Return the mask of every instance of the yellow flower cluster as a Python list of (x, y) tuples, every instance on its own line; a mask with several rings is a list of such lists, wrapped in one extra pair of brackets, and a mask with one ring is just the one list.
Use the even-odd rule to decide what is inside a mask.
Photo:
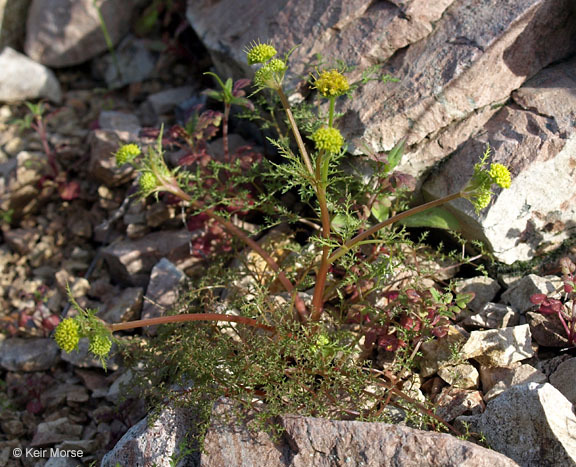
[(330, 70), (327, 70), (320, 73), (319, 77), (315, 79), (313, 87), (319, 91), (324, 97), (337, 97), (346, 93), (350, 87), (347, 79), (341, 73), (334, 69)]
[(140, 149), (136, 144), (125, 144), (118, 149), (115, 156), (117, 165), (121, 166), (133, 160), (142, 153)]
[(493, 182), (502, 188), (510, 188), (511, 184), (511, 176), (508, 168), (503, 165), (498, 163), (492, 164), (488, 173), (492, 179)]
[(76, 321), (71, 318), (66, 318), (59, 323), (54, 334), (54, 339), (59, 347), (66, 352), (71, 352), (77, 348), (80, 338), (79, 327)]
[(260, 63), (264, 63), (274, 57), (277, 53), (276, 49), (272, 45), (268, 44), (254, 43), (251, 48), (247, 50), (247, 60), (249, 65)]
[(315, 142), (316, 150), (323, 150), (329, 153), (338, 153), (341, 149), (344, 143), (344, 139), (339, 130), (335, 128), (329, 127), (322, 127), (312, 134), (311, 139)]
[(511, 186), (511, 177), (508, 168), (499, 163), (493, 163), (487, 171), (486, 167), (486, 160), (489, 156), (490, 150), (488, 147), (480, 162), (474, 166), (474, 174), (462, 191), (462, 196), (470, 200), (474, 206), (477, 213), (488, 206), (490, 202), (492, 194), (491, 187), (494, 184), (506, 189)]

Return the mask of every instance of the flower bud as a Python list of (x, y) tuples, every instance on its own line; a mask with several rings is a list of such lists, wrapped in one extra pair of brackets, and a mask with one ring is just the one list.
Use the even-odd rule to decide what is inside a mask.
[(107, 356), (111, 349), (112, 345), (110, 338), (99, 334), (95, 334), (97, 335), (92, 336), (90, 340), (89, 349), (90, 352), (99, 357), (103, 357)]
[(344, 139), (341, 134), (340, 131), (335, 128), (329, 127), (322, 127), (312, 134), (311, 138), (315, 143), (316, 149), (320, 151), (323, 150), (329, 153), (338, 153), (341, 149), (344, 143)]
[(139, 184), (141, 192), (145, 194), (148, 194), (152, 192), (157, 188), (158, 184), (156, 176), (151, 172), (145, 172), (141, 174), (139, 180)]
[(287, 66), (283, 60), (277, 59), (272, 59), (255, 73), (254, 84), (259, 88), (268, 88), (277, 89), (281, 86)]
[(116, 153), (115, 157), (116, 159), (116, 163), (119, 167), (127, 163), (132, 162), (135, 158), (141, 154), (140, 148), (135, 144), (127, 144), (120, 147)]
[(274, 57), (277, 53), (276, 49), (272, 45), (268, 44), (254, 43), (251, 48), (247, 50), (247, 60), (249, 65), (260, 63), (264, 63)]
[(79, 341), (79, 327), (76, 321), (71, 318), (67, 318), (60, 322), (55, 331), (54, 338), (58, 346), (63, 350), (68, 353), (73, 350), (77, 349)]

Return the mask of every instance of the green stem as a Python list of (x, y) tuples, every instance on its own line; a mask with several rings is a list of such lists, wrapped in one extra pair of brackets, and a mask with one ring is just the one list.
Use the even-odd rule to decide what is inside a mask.
[(149, 326), (180, 322), (197, 321), (209, 321), (234, 322), (242, 324), (272, 332), (276, 331), (275, 327), (260, 323), (254, 319), (246, 317), (212, 313), (198, 313), (194, 314), (184, 314), (131, 321), (122, 323), (108, 324), (107, 327), (113, 332)]
[(103, 35), (108, 49), (117, 72), (117, 77), (119, 81), (123, 81), (122, 73), (117, 56), (115, 52), (114, 45), (111, 38), (106, 24), (100, 8), (95, 0), (92, 1), (93, 5), (97, 12), (98, 17)]
[[(317, 182), (316, 187), (316, 191), (321, 213), (322, 233), (323, 240), (329, 240), (331, 233), (331, 229), (330, 216), (327, 204), (326, 194), (327, 180), (327, 172), (323, 167), (329, 163), (328, 158), (331, 156), (323, 151), (317, 156), (315, 177)], [(322, 257), (320, 266), (316, 274), (316, 281), (312, 303), (312, 310), (311, 321), (318, 321), (323, 311), (323, 302), (324, 292), (330, 264), (329, 260), (330, 252), (330, 248), (327, 244), (322, 247)]]
[(329, 258), (329, 262), (332, 263), (347, 253), (349, 250), (362, 241), (371, 236), (383, 228), (400, 220), (431, 208), (436, 207), (464, 196), (461, 192), (457, 192), (439, 199), (426, 203), (403, 212), (373, 226), (367, 230), (361, 233), (349, 240), (341, 247), (334, 251)]
[(329, 102), (329, 118), (328, 125), (331, 129), (333, 126), (334, 117), (335, 99), (337, 98), (333, 97), (330, 97)]
[(290, 105), (286, 96), (280, 86), (277, 91), (288, 119), (301, 156), (308, 171), (311, 176), (314, 176), (314, 170), (310, 158), (308, 154), (302, 138), (293, 115), (291, 111)]

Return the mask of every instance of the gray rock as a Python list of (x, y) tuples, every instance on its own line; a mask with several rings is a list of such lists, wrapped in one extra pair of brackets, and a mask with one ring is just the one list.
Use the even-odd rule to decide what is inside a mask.
[(32, 153), (25, 151), (18, 153), (14, 159), (9, 159), (7, 162), (0, 164), (0, 210), (13, 212), (13, 220), (17, 220), (25, 215), (33, 212), (39, 208), (42, 202), (41, 192), (38, 186), (39, 182), (43, 176), (47, 174), (49, 170), (46, 156), (38, 153)]
[(572, 123), (576, 101), (576, 58), (541, 71), (512, 97), (518, 100), (500, 109), (483, 127), (479, 133), (459, 148), (442, 168), (427, 180), (423, 186), (425, 197), (438, 198), (461, 188), (467, 181), (487, 142), (493, 149), (493, 160), (507, 165), (513, 175), (510, 189), (499, 191), (488, 207), (478, 216), (469, 202), (461, 199), (449, 204), (449, 208), (462, 223), (464, 236), (485, 241), (493, 250), (497, 259), (510, 264), (518, 260), (528, 260), (538, 253), (547, 251), (572, 234), (575, 228), (576, 208), (572, 200), (575, 195), (573, 154), (576, 150), (576, 136)]
[(162, 257), (173, 262), (186, 258), (190, 255), (189, 243), (193, 238), (193, 234), (186, 230), (168, 231), (155, 232), (135, 241), (123, 241), (106, 247), (103, 251), (103, 256), (110, 270), (111, 277), (123, 284), (145, 287), (148, 283), (149, 273)]
[(15, 102), (41, 98), (45, 98), (56, 103), (60, 103), (62, 99), (62, 93), (59, 82), (54, 74), (51, 70), (9, 47), (5, 47), (0, 54), (0, 102)]
[(15, 49), (20, 50), (25, 37), (27, 10), (28, 11), (30, 0), (0, 0), (0, 50), (7, 46)]
[[(154, 267), (152, 270), (149, 283), (146, 292), (146, 300), (143, 307), (142, 314), (142, 319), (147, 319), (162, 316), (175, 304), (178, 298), (178, 288), (180, 283), (185, 277), (184, 273), (166, 258), (162, 258)], [(157, 326), (150, 326), (145, 329), (146, 334), (155, 335)]]
[(441, 339), (435, 339), (424, 343), (421, 347), (422, 356), (419, 363), (421, 376), (426, 377), (430, 376), (437, 372), (440, 368), (454, 366), (454, 354), (453, 349), (461, 346), (469, 338), (469, 334), (462, 329), (450, 325), (447, 336)]
[(82, 464), (80, 464), (78, 459), (70, 457), (50, 457), (46, 462), (43, 467), (77, 467)]
[(575, 382), (576, 372), (576, 358), (572, 358), (561, 363), (556, 370), (550, 377), (550, 383), (562, 393), (572, 404), (576, 404), (576, 386)]
[(42, 405), (45, 409), (50, 408), (56, 408), (67, 403), (77, 404), (87, 402), (89, 398), (88, 392), (84, 386), (66, 383), (56, 385), (47, 389), (41, 393), (40, 398)]
[[(90, 453), (94, 452), (97, 448), (97, 441), (92, 439), (83, 439), (79, 440), (67, 440), (57, 445), (56, 447), (62, 450), (76, 450), (76, 451), (80, 450), (84, 453)], [(77, 467), (76, 465), (73, 467)]]
[(538, 369), (543, 373), (549, 378), (557, 369), (561, 363), (571, 358), (569, 354), (565, 353), (561, 353), (561, 354), (551, 358), (547, 359), (542, 359), (538, 361)]
[[(179, 444), (186, 440), (186, 436), (195, 428), (195, 420), (193, 411), (189, 409), (175, 408), (170, 406), (162, 411), (154, 423), (149, 426), (148, 416), (132, 427), (122, 438), (113, 449), (102, 458), (101, 467), (114, 467), (118, 464), (125, 466), (142, 466), (155, 465), (159, 467), (171, 467), (170, 458), (178, 454)], [(184, 465), (198, 465), (193, 463), (189, 464)]]
[(474, 299), (467, 305), (469, 309), (476, 313), (480, 311), (488, 302), (492, 301), (501, 288), (497, 281), (491, 278), (482, 276), (478, 276), (458, 281), (456, 285), (456, 290), (458, 293), (473, 292), (475, 295)]
[(534, 354), (531, 344), (530, 327), (526, 324), (518, 326), (500, 329), (481, 331), (472, 331), (468, 340), (462, 348), (459, 355), (465, 359), (473, 358), (481, 364), (485, 366), (508, 366), (516, 362), (532, 357)]
[(27, 372), (48, 370), (60, 361), (60, 350), (54, 340), (49, 338), (8, 338), (0, 342), (0, 367), (9, 371), (23, 371)]
[(11, 439), (21, 439), (26, 433), (26, 428), (22, 422), (16, 418), (12, 420), (8, 420), (0, 422), (0, 427), (5, 435)]
[(40, 237), (40, 234), (38, 230), (31, 228), (16, 228), (18, 229), (7, 230), (3, 230), (3, 234), (4, 240), (10, 247), (21, 255), (25, 255), (29, 253)]
[(447, 421), (451, 421), (464, 414), (472, 415), (479, 414), (484, 410), (485, 406), (480, 391), (475, 390), (463, 389), (449, 386), (444, 388), (435, 401), (436, 409), (435, 413)]
[[(102, 31), (97, 9), (92, 0), (33, 0), (28, 15), (25, 48), (26, 54), (33, 59), (45, 65), (58, 68), (79, 64), (84, 62), (107, 50), (107, 45)], [(131, 17), (139, 0), (127, 0), (119, 3), (112, 0), (99, 0), (95, 3), (99, 6), (103, 19), (110, 37), (114, 45), (129, 31)]]
[(30, 447), (44, 447), (58, 443), (67, 440), (76, 439), (80, 439), (83, 428), (81, 425), (72, 424), (68, 418), (63, 417), (52, 421), (40, 423), (37, 427), (34, 437), (30, 443)]
[(145, 42), (132, 36), (127, 36), (119, 45), (116, 50), (114, 56), (109, 54), (95, 61), (94, 66), (95, 74), (102, 74), (109, 88), (116, 89), (131, 83), (141, 82), (150, 77), (155, 68), (156, 58), (148, 49)]
[(173, 214), (170, 209), (167, 205), (160, 201), (149, 206), (146, 212), (146, 225), (152, 227), (158, 227), (171, 218)]
[(131, 370), (127, 370), (118, 377), (110, 387), (106, 395), (106, 399), (112, 402), (117, 402), (121, 399), (123, 394), (126, 394), (126, 389), (132, 387), (131, 382), (133, 385), (134, 376)]
[(566, 347), (569, 345), (566, 332), (560, 320), (557, 315), (546, 315), (536, 312), (526, 312), (526, 318), (531, 330), (534, 340), (540, 345), (546, 347)]
[(134, 175), (134, 170), (132, 166), (127, 164), (121, 167), (117, 167), (115, 156), (116, 151), (124, 144), (130, 142), (132, 134), (126, 131), (117, 131), (100, 129), (92, 132), (89, 137), (90, 151), (90, 156), (88, 172), (91, 178), (109, 187), (113, 187), (121, 185), (129, 181)]
[(471, 431), (482, 433), (491, 448), (504, 454), (524, 466), (542, 466), (546, 465), (569, 466), (576, 466), (576, 420), (571, 403), (556, 389), (550, 384), (529, 383), (513, 387), (488, 403), (485, 412), (481, 415), (465, 416), (459, 417), (457, 421), (467, 423)]
[[(413, 44), (390, 60), (383, 70), (398, 78), (399, 82), (383, 86), (378, 82), (369, 83), (352, 102), (342, 123), (342, 128), (352, 128), (359, 138), (352, 138), (355, 144), (362, 137), (375, 151), (388, 150), (405, 136), (409, 144), (417, 144), (477, 110), (503, 101), (529, 77), (535, 74), (546, 65), (571, 53), (576, 26), (565, 21), (572, 9), (571, 1), (528, 0), (506, 4), (496, 0), (485, 1), (469, 0), (453, 2), (435, 25), (435, 29), (426, 39)], [(433, 161), (408, 157), (399, 169), (418, 174)], [(558, 54), (555, 59), (548, 54), (548, 48)], [(546, 49), (543, 60), (537, 53)]]
[(123, 289), (120, 295), (109, 301), (104, 308), (99, 311), (98, 316), (105, 321), (109, 323), (119, 323), (134, 320), (139, 318), (143, 302), (143, 289), (140, 287), (130, 288)]
[(143, 115), (146, 122), (154, 124), (158, 121), (158, 117), (171, 111), (180, 104), (193, 96), (194, 88), (191, 86), (183, 86), (175, 88), (166, 89), (148, 96), (142, 105), (140, 110)]
[(557, 288), (562, 285), (561, 279), (556, 276), (550, 276), (542, 277), (532, 274), (530, 274), (515, 282), (502, 294), (502, 301), (510, 305), (521, 314), (535, 307), (530, 300), (531, 295), (536, 293), (551, 294), (555, 292)]
[(516, 364), (509, 367), (480, 367), (480, 373), (484, 395), (484, 400), (489, 401), (508, 389), (514, 386), (529, 383), (543, 383), (547, 382), (547, 376), (529, 364)]
[(439, 376), (450, 385), (456, 388), (469, 389), (478, 387), (479, 377), (478, 371), (475, 367), (468, 363), (463, 363), (452, 366), (445, 366), (437, 371)]
[(519, 324), (520, 320), (520, 314), (515, 312), (513, 308), (505, 305), (489, 302), (484, 305), (478, 313), (470, 316), (463, 320), (460, 324), (465, 327), (495, 329), (515, 326)]
[(133, 114), (117, 111), (102, 111), (99, 116), (98, 122), (101, 129), (117, 132), (124, 132), (129, 133), (132, 137), (137, 138), (141, 129), (141, 125), (137, 116)]

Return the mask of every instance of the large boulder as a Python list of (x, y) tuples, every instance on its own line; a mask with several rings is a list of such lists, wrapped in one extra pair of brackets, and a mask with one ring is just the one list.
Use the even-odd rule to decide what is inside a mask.
[(329, 60), (342, 59), (348, 63), (367, 66), (384, 61), (400, 49), (427, 36), (453, 0), (439, 0), (431, 3), (426, 0), (405, 0), (389, 2), (374, 2), (370, 0), (315, 0), (309, 1), (287, 0), (273, 0), (266, 2), (255, 0), (242, 2), (241, 6), (233, 0), (215, 2), (208, 0), (192, 0), (188, 2), (187, 18), (210, 52), (215, 63), (222, 73), (249, 75), (251, 69), (246, 65), (245, 47), (257, 40), (273, 42), (279, 51), (287, 52), (297, 46), (291, 56), (292, 83), (295, 76), (306, 71), (312, 57), (318, 53)]
[[(234, 0), (188, 2), (188, 19), (211, 53), (217, 67), (224, 74), (248, 74), (243, 51), (253, 40), (271, 41), (284, 53), (298, 45), (290, 59), (292, 74), (303, 73), (315, 54), (319, 54), (329, 63), (339, 59), (362, 67), (387, 61), (381, 70), (399, 79), (397, 83), (370, 82), (358, 90), (352, 99), (343, 104), (344, 119), (339, 124), (356, 152), (362, 152), (366, 146), (375, 151), (389, 150), (404, 137), (410, 145), (424, 144), (441, 130), (496, 103), (502, 102), (527, 79), (552, 62), (566, 56), (575, 49), (576, 23), (573, 19), (573, 3), (568, 0), (462, 0), (433, 2), (419, 1), (374, 2), (358, 0), (351, 2), (320, 0), (305, 2), (296, 1), (246, 2), (239, 8)], [(410, 158), (403, 168), (419, 174), (435, 160)], [(434, 155), (440, 159), (446, 153)]]
[[(206, 435), (202, 453), (185, 459), (181, 465), (198, 465), (206, 467), (253, 465), (265, 465), (270, 467), (341, 466), (358, 465), (401, 466), (427, 465), (488, 467), (493, 465), (504, 466), (517, 466), (515, 462), (498, 453), (446, 434), (421, 431), (404, 426), (350, 421), (336, 421), (296, 416), (283, 416), (280, 421), (285, 431), (281, 437), (275, 441), (266, 432), (249, 430), (248, 425), (234, 417), (234, 408), (228, 400), (220, 399), (214, 408), (212, 422)], [(162, 411), (155, 423), (148, 427), (146, 419), (131, 429), (103, 459), (101, 466), (128, 465), (147, 465), (170, 466), (170, 458), (178, 457), (178, 447), (185, 434), (194, 434), (197, 421), (189, 410), (169, 408)]]
[(469, 202), (461, 199), (451, 203), (450, 208), (461, 221), (466, 236), (483, 240), (492, 248), (498, 260), (509, 263), (519, 260), (527, 260), (544, 249), (560, 242), (576, 232), (576, 187), (574, 183), (576, 172), (576, 132), (573, 125), (576, 115), (576, 58), (543, 70), (512, 94), (512, 101), (501, 109), (484, 125), (480, 131), (457, 151), (424, 183), (423, 192), (428, 198), (438, 198), (462, 188), (472, 174), (474, 165), (489, 143), (493, 150), (493, 159), (508, 166), (512, 174), (511, 188), (498, 193), (489, 207), (478, 216)]
[(139, 0), (124, 0), (120, 2), (111, 0), (46, 0), (33, 0), (28, 15), (25, 48), (26, 54), (40, 63), (55, 68), (80, 64), (107, 50), (106, 40), (102, 30), (98, 12), (99, 9), (112, 43), (115, 44), (129, 31), (132, 14)]
[[(530, 258), (544, 246), (563, 240), (574, 231), (576, 214), (574, 203), (574, 142), (571, 137), (576, 95), (571, 62), (540, 71), (551, 64), (576, 53), (576, 6), (572, 0), (461, 0), (430, 2), (411, 0), (384, 2), (315, 0), (308, 2), (296, 1), (244, 2), (241, 9), (234, 0), (195, 0), (188, 2), (187, 18), (209, 50), (221, 75), (248, 76), (253, 72), (246, 64), (244, 49), (253, 41), (270, 41), (283, 53), (298, 45), (290, 57), (291, 73), (287, 78), (287, 86), (296, 86), (308, 72), (314, 72), (315, 56), (321, 56), (326, 66), (338, 59), (349, 64), (360, 64), (360, 69), (376, 64), (381, 65), (380, 72), (397, 78), (398, 82), (371, 81), (357, 89), (351, 98), (337, 103), (343, 115), (338, 124), (349, 142), (349, 150), (356, 154), (389, 150), (402, 139), (406, 139), (406, 154), (397, 169), (417, 176), (420, 188), (431, 168), (451, 154), (453, 159), (436, 172), (425, 188), (425, 196), (433, 199), (462, 188), (488, 142), (493, 146), (496, 160), (510, 166), (514, 183), (479, 218), (468, 201), (459, 200), (450, 205), (463, 225), (464, 236), (486, 242), (499, 260), (509, 263)], [(353, 80), (359, 78), (357, 70), (350, 73)], [(513, 102), (503, 107), (512, 95)]]
[(555, 388), (549, 384), (529, 383), (512, 387), (488, 403), (485, 411), (480, 415), (463, 416), (456, 419), (461, 423), (465, 422), (471, 431), (482, 433), (491, 448), (505, 454), (523, 466), (543, 466), (547, 465), (568, 466), (576, 466), (576, 417), (573, 412), (573, 405)]

